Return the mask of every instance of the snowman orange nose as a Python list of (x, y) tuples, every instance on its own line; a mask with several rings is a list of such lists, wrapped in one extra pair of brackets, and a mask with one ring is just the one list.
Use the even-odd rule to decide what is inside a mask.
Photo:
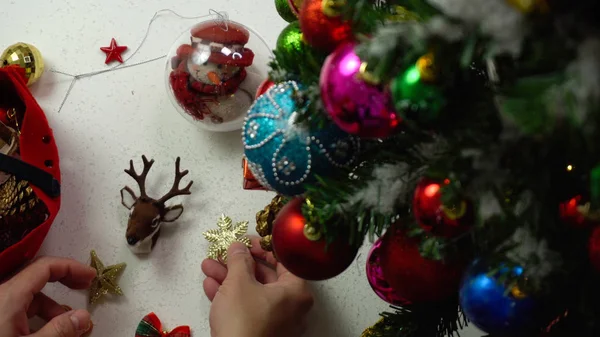
[(210, 81), (214, 84), (216, 85), (220, 85), (222, 82), (220, 78), (216, 72), (212, 71), (210, 72), (208, 72), (207, 76)]

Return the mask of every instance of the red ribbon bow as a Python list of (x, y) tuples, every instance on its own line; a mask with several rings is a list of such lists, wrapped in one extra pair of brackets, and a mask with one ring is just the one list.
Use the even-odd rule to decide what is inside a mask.
[(181, 326), (176, 328), (169, 332), (163, 330), (161, 322), (157, 316), (152, 312), (143, 318), (137, 327), (135, 337), (191, 337), (191, 331), (189, 326)]

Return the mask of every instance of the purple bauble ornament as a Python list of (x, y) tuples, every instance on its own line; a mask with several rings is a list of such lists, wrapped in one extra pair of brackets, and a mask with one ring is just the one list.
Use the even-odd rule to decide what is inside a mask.
[(376, 294), (385, 301), (393, 305), (405, 305), (410, 303), (398, 295), (384, 278), (380, 263), (381, 245), (382, 241), (379, 238), (372, 247), (369, 253), (366, 265), (366, 273), (369, 283)]
[(329, 115), (342, 130), (361, 137), (380, 138), (390, 135), (400, 122), (400, 117), (393, 109), (390, 92), (377, 86), (368, 84), (359, 77), (361, 61), (354, 51), (355, 43), (346, 43), (337, 48), (326, 60), (321, 71), (320, 81), (321, 95), (325, 108)]

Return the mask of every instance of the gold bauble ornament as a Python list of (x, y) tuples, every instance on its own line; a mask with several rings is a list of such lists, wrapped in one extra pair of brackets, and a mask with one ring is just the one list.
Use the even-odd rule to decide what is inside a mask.
[(549, 12), (549, 7), (546, 0), (507, 0), (509, 4), (516, 8), (521, 12), (527, 14), (536, 11), (543, 13)]
[(523, 299), (527, 297), (527, 295), (518, 285), (514, 285), (511, 289), (510, 292), (514, 298), (519, 299)]
[(42, 75), (44, 71), (44, 62), (40, 51), (34, 46), (30, 44), (20, 42), (7, 47), (0, 57), (0, 65), (4, 66), (17, 65), (25, 69), (26, 76), (28, 80), (27, 85), (31, 85), (37, 81)]
[(437, 78), (437, 71), (434, 58), (434, 54), (430, 52), (422, 56), (417, 60), (416, 65), (418, 72), (419, 70), (420, 77), (423, 81), (429, 83), (434, 82)]

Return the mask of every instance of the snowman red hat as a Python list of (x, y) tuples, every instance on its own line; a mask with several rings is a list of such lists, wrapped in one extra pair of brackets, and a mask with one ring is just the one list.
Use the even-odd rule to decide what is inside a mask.
[(241, 67), (245, 67), (249, 66), (253, 63), (254, 53), (249, 49), (245, 47), (249, 40), (249, 31), (241, 25), (231, 22), (226, 24), (219, 22), (210, 21), (199, 25), (193, 28), (191, 32), (191, 39), (192, 45), (183, 45), (178, 48), (177, 55), (179, 59), (186, 59), (199, 50), (204, 46), (210, 48), (210, 53), (205, 62)]

